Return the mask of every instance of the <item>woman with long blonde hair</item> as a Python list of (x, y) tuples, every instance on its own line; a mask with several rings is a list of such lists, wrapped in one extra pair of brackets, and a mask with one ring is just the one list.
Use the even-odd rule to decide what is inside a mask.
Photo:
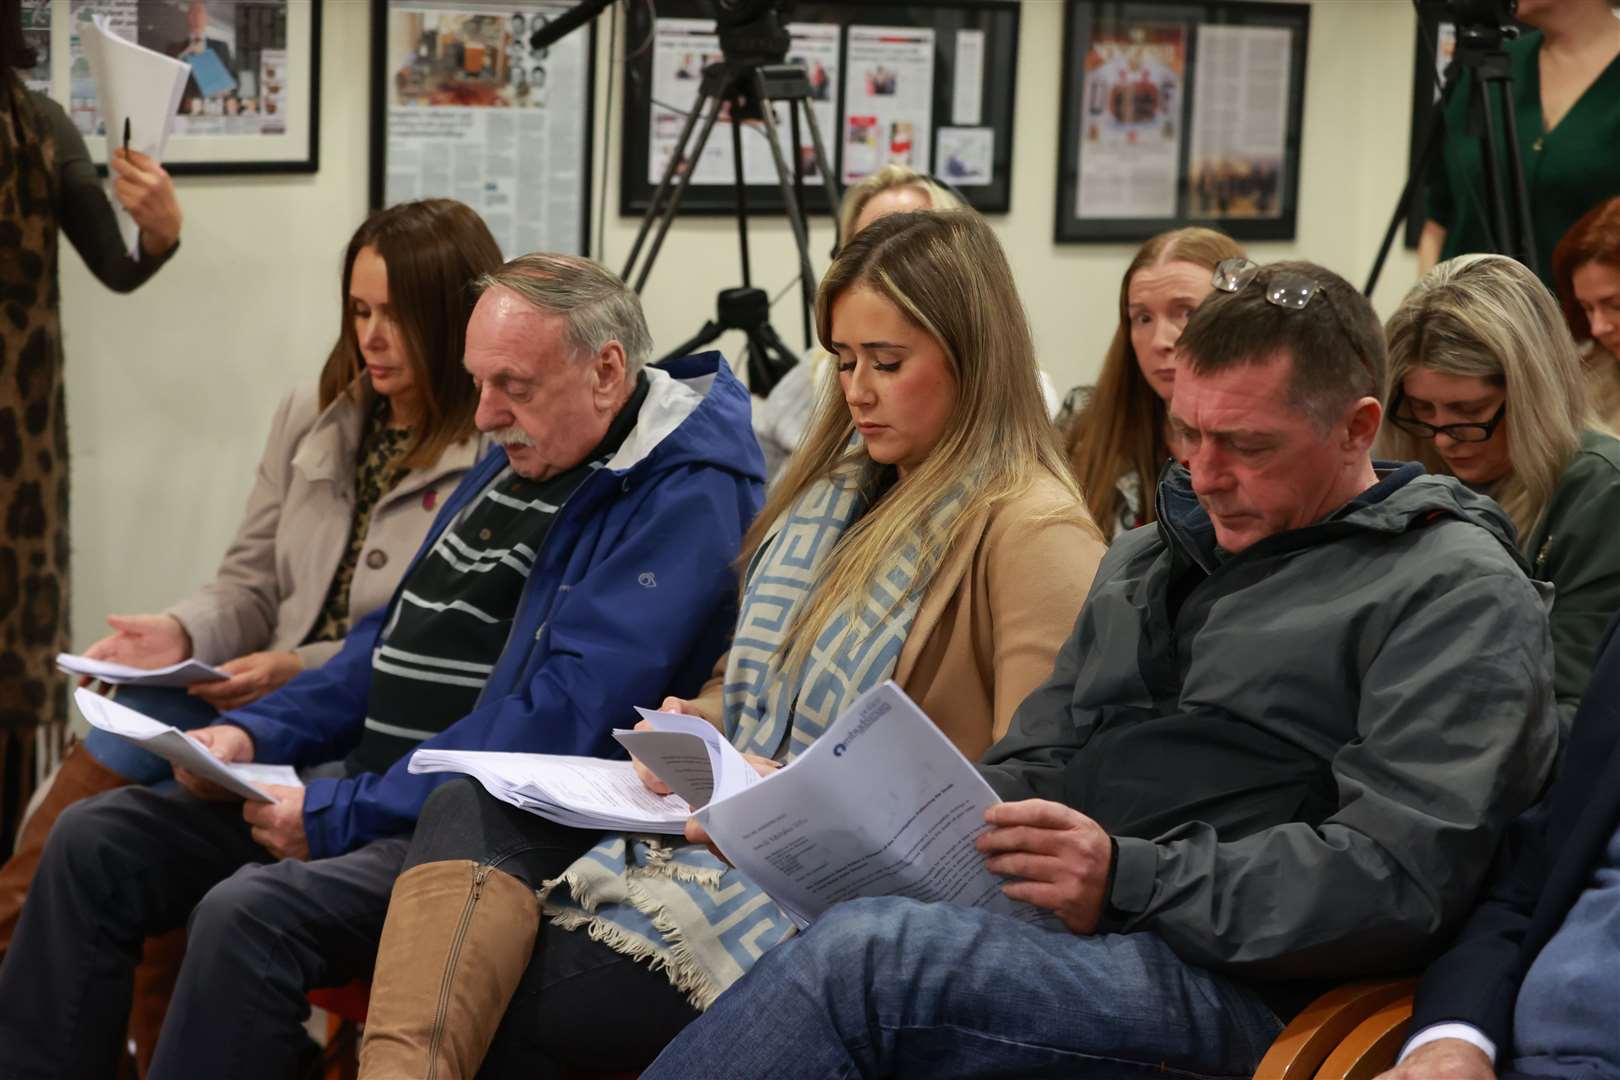
[(1551, 622), (1556, 665), (1556, 689), (1565, 730), (1588, 680), (1601, 633), (1620, 605), (1620, 545), (1614, 542), (1615, 524), (1620, 521), (1620, 442), (1609, 433), (1587, 403), (1581, 360), (1554, 297), (1533, 273), (1514, 260), (1498, 255), (1468, 255), (1438, 265), (1415, 286), (1386, 325), (1391, 363), (1381, 448), (1385, 456), (1418, 461), (1493, 497), (1512, 519), (1532, 575), (1556, 586)]
[(1073, 415), (1064, 421), (1068, 458), (1088, 507), (1110, 541), (1118, 533), (1155, 520), (1152, 494), (1160, 471), (1171, 452), (1166, 436), (1168, 400), (1174, 380), (1174, 348), (1186, 321), (1211, 290), (1213, 269), (1223, 260), (1245, 254), (1233, 239), (1210, 228), (1190, 227), (1159, 234), (1143, 244), (1128, 267), (1121, 282), (1118, 325), (1095, 386), (1071, 391)]
[[(1004, 255), (987, 224), (973, 213), (892, 214), (854, 236), (823, 279), (816, 306), (818, 337), (837, 359), (838, 379), (819, 399), (805, 444), (745, 540), (740, 608), (732, 647), (699, 697), (662, 707), (706, 718), (767, 772), (801, 753), (863, 692), (892, 677), (966, 757), (976, 758), (1004, 733), (1019, 702), (1048, 676), (1102, 556), (1101, 540), (1082, 507), (1041, 399), (1029, 329)], [(617, 1071), (645, 1067), (669, 1039), (792, 930), (792, 922), (768, 897), (702, 847), (566, 829), (500, 804), (469, 779), (441, 787), (424, 809), (384, 927), (361, 1062), (363, 1076), (471, 1077), (490, 1054), (490, 1072), (568, 1066)], [(479, 875), (507, 874), (546, 893), (538, 905), (529, 889), (478, 889)], [(490, 904), (496, 895), (526, 897), (522, 910)], [(451, 971), (434, 957), (460, 955)], [(459, 933), (455, 954), (442, 944)]]

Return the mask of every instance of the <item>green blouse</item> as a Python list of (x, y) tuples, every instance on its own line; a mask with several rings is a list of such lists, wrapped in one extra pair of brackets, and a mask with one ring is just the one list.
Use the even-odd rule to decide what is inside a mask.
[[(1534, 239), (1541, 279), (1552, 289), (1551, 256), (1566, 231), (1587, 211), (1620, 193), (1620, 58), (1610, 63), (1550, 133), (1544, 128), (1539, 69), (1540, 32), (1528, 32), (1509, 45), (1517, 126), (1533, 223)], [(1448, 229), (1441, 258), (1489, 250), (1481, 140), (1466, 133), (1473, 72), (1466, 72), (1447, 109), (1443, 161), (1431, 166), (1428, 187), (1428, 217)]]

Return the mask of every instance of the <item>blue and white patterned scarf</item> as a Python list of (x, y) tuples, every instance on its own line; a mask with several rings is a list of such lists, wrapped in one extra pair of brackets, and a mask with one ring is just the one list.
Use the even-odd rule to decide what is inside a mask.
[[(738, 749), (787, 762), (811, 744), (856, 696), (892, 676), (928, 583), (915, 548), (896, 553), (888, 570), (871, 586), (851, 628), (848, 613), (831, 620), (801, 664), (798, 678), (782, 670), (788, 628), (815, 588), (826, 559), (844, 532), (871, 506), (872, 465), (860, 463), (841, 468), (797, 498), (749, 567), (725, 674), (725, 733)], [(705, 1009), (767, 950), (794, 934), (794, 924), (761, 889), (698, 845), (670, 846), (668, 838), (618, 835), (607, 837), (543, 890), (544, 910), (558, 929), (584, 929), (594, 939), (663, 971), (697, 1008)], [(960, 512), (960, 492), (940, 500), (930, 518), (937, 525)]]

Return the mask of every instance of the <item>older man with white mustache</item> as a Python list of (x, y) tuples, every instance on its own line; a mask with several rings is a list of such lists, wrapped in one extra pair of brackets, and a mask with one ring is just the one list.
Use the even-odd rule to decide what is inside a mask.
[(0, 1016), (0, 1071), (49, 1077), (111, 1074), (129, 1006), (129, 981), (108, 973), (136, 955), (145, 936), (190, 923), (188, 951), (150, 1076), (284, 1077), (298, 1072), (309, 989), (368, 975), (412, 827), (429, 793), (450, 776), (410, 774), (407, 759), (417, 746), (598, 756), (615, 752), (610, 730), (634, 720), (633, 706), (696, 693), (728, 641), (737, 585), (731, 565), (763, 495), (764, 462), (751, 431), (749, 395), (715, 352), (642, 367), (652, 346), (637, 297), (613, 275), (583, 258), (529, 254), (488, 275), (468, 327), (464, 365), (481, 392), (476, 422), (497, 444), (451, 495), (391, 603), (358, 623), (335, 658), (198, 734), (223, 760), (324, 767), (302, 787), (267, 785), (276, 802), (247, 804), (240, 815), (214, 803), (225, 794), (186, 774), (182, 790), (126, 789), (80, 803), (63, 815), (52, 834), (3, 976), (25, 982)]

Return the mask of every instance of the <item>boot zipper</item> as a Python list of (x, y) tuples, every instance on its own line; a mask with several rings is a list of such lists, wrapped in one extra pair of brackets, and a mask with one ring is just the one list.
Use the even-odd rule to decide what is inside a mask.
[(428, 1067), (427, 1080), (436, 1080), (438, 1073), (438, 1050), (442, 1038), (450, 993), (462, 945), (481, 894), (483, 883), (495, 867), (481, 864), (475, 871), (470, 892), (465, 904), (453, 939), (445, 971), (442, 979), (438, 1002), (428, 1050)]

